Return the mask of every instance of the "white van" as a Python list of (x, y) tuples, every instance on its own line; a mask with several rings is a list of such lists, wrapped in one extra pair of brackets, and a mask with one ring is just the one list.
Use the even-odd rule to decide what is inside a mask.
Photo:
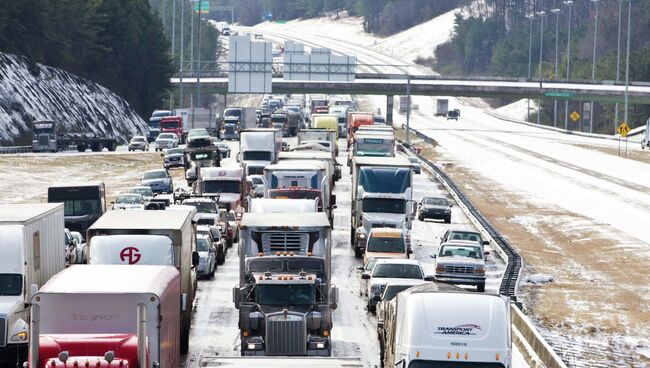
[(413, 287), (400, 293), (386, 308), (383, 324), (384, 335), (380, 345), (382, 349), (382, 357), (385, 367), (417, 368), (439, 366), (469, 366), (473, 363), (488, 368), (507, 368), (512, 366), (510, 300), (505, 296), (480, 293), (471, 293), (449, 285), (433, 283)]

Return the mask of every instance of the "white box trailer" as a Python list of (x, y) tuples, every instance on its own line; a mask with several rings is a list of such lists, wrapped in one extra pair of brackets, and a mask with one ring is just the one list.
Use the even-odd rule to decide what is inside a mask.
[(62, 203), (44, 203), (42, 204), (0, 204), (0, 264), (0, 294), (2, 298), (0, 305), (0, 350), (12, 350), (27, 346), (29, 330), (29, 310), (24, 307), (31, 299), (30, 293), (46, 283), (54, 275), (65, 268), (64, 222), (64, 207)]
[(32, 298), (32, 310), (31, 327), (34, 335), (30, 338), (29, 366), (36, 368), (89, 366), (94, 367), (127, 367), (147, 368), (180, 366), (180, 324), (178, 316), (183, 308), (183, 297), (180, 290), (180, 275), (174, 267), (167, 266), (75, 265), (52, 277)]
[(246, 176), (251, 175), (262, 174), (265, 166), (276, 163), (278, 159), (278, 155), (282, 148), (282, 131), (277, 129), (265, 128), (258, 128), (254, 129), (245, 129), (240, 132), (240, 153), (238, 153), (237, 159), (244, 169)]
[[(187, 209), (152, 211), (143, 210), (121, 211), (110, 211), (105, 214), (88, 229), (87, 242), (87, 258), (92, 265), (103, 263), (138, 266), (143, 265), (169, 265), (170, 261), (180, 271), (181, 292), (187, 295), (189, 307), (180, 315), (182, 332), (181, 349), (184, 354), (188, 350), (192, 307), (197, 288), (197, 279), (195, 267), (199, 262), (199, 256), (196, 250), (194, 228), (192, 221), (195, 212)], [(166, 240), (171, 239), (171, 244)]]
[(461, 291), (450, 285), (430, 283), (410, 288), (398, 294), (394, 300), (389, 303), (384, 314), (383, 327), (383, 341), (379, 342), (383, 349), (383, 367), (394, 367), (451, 366), (458, 362), (468, 366), (472, 364), (483, 367), (511, 367), (512, 350), (511, 331), (510, 302), (506, 296)]

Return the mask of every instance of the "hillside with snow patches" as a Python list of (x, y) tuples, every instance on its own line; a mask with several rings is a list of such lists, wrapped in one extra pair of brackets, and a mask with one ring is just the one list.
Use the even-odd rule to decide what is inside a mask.
[(0, 145), (10, 145), (27, 142), (31, 133), (31, 123), (35, 120), (49, 119), (57, 122), (61, 130), (68, 132), (90, 132), (116, 138), (123, 143), (131, 136), (146, 133), (146, 123), (129, 105), (125, 100), (100, 85), (59, 69), (49, 67), (39, 64), (30, 67), (25, 58), (0, 52)]

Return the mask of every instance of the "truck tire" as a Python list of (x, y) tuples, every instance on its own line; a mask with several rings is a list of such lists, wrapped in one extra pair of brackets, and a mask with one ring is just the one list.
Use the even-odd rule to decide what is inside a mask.
[[(180, 345), (181, 354), (187, 354), (189, 350), (189, 337), (190, 333), (189, 328), (184, 328), (186, 329), (183, 329), (181, 338)], [(187, 307), (191, 308), (191, 305)]]
[(77, 150), (80, 152), (85, 152), (87, 148), (87, 145), (83, 144), (78, 144), (77, 146)]
[(104, 148), (102, 142), (93, 142), (91, 145), (91, 150), (94, 152), (101, 152), (103, 149)]
[(355, 245), (354, 249), (355, 257), (357, 258), (361, 258), (363, 254), (362, 253), (360, 248), (357, 248)]
[(477, 291), (480, 292), (485, 292), (485, 285), (484, 283), (482, 284), (478, 284), (477, 287)]
[(108, 146), (108, 150), (112, 152), (116, 151), (117, 147), (117, 142), (111, 142)]

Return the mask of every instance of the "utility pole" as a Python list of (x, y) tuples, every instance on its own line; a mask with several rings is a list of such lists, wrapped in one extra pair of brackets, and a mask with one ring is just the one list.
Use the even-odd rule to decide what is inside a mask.
[[(568, 6), (569, 10), (568, 17), (568, 30), (567, 53), (567, 57), (566, 78), (568, 82), (570, 75), (570, 66), (571, 44), (571, 30), (572, 10), (573, 0), (565, 0), (563, 3)], [(567, 99), (565, 102), (565, 130), (568, 130), (568, 117), (569, 103)]]
[[(543, 55), (544, 23), (544, 18), (547, 12), (541, 11), (537, 13), (540, 17), (540, 41), (539, 64), (539, 80), (541, 86), (542, 76), (542, 65)], [(538, 101), (537, 124), (540, 124), (541, 115), (542, 111), (541, 98), (539, 98)]]
[[(176, 15), (176, 0), (173, 0), (172, 22), (172, 32), (171, 53), (172, 61), (175, 61), (175, 37)], [(173, 97), (174, 97), (173, 91), (171, 92), (170, 93), (170, 110), (173, 110), (174, 106), (174, 101)]]
[[(632, 0), (627, 0), (629, 1), (628, 6), (628, 20), (627, 39), (626, 62), (626, 83), (624, 103), (624, 122), (628, 124), (628, 120), (629, 114), (628, 116), (629, 103), (628, 99), (629, 95), (629, 75), (630, 53), (630, 31), (632, 26), (631, 21), (631, 16)], [(627, 143), (627, 136), (626, 141)]]
[[(534, 16), (532, 14), (526, 17), (529, 19), (529, 50), (528, 71), (528, 81), (532, 80), (531, 79), (531, 75), (532, 55), (532, 29)], [(527, 121), (530, 121), (530, 98), (528, 98), (527, 101)]]
[(406, 122), (406, 144), (410, 146), (410, 123), (411, 101), (411, 93), (410, 76), (407, 71), (407, 101)]
[[(593, 46), (592, 69), (592, 81), (595, 81), (596, 61), (597, 32), (598, 30), (598, 20), (599, 4), (600, 0), (591, 0), (592, 3), (595, 3), (595, 14), (594, 37)], [(590, 118), (591, 121), (589, 127), (589, 132), (592, 133), (593, 131), (593, 127), (595, 123), (595, 116), (594, 101), (591, 101), (591, 105)]]
[(198, 32), (197, 38), (198, 42), (197, 43), (197, 64), (196, 73), (197, 71), (196, 78), (196, 93), (197, 97), (195, 106), (199, 107), (201, 106), (200, 85), (201, 61), (201, 23), (202, 5), (203, 1), (199, 1), (199, 8), (197, 14), (197, 34)]
[(179, 65), (180, 87), (179, 99), (180, 99), (179, 105), (180, 109), (184, 107), (183, 82), (183, 72), (184, 50), (184, 15), (185, 3), (183, 0), (181, 3), (181, 10), (180, 43), (180, 61)]
[[(558, 76), (558, 66), (559, 44), (559, 14), (562, 10), (558, 8), (556, 8), (551, 10), (552, 13), (555, 14), (555, 21), (556, 25), (555, 34), (555, 61), (554, 74), (554, 78), (557, 82)], [(558, 103), (557, 98), (554, 102), (554, 127), (557, 127), (557, 111)]]
[[(619, 9), (618, 16), (618, 24), (617, 47), (617, 53), (616, 76), (616, 82), (620, 82), (620, 62), (621, 40), (621, 29), (622, 7), (622, 0), (618, 0)], [(619, 122), (619, 104), (620, 103), (616, 102), (615, 107), (614, 130), (615, 132)]]

